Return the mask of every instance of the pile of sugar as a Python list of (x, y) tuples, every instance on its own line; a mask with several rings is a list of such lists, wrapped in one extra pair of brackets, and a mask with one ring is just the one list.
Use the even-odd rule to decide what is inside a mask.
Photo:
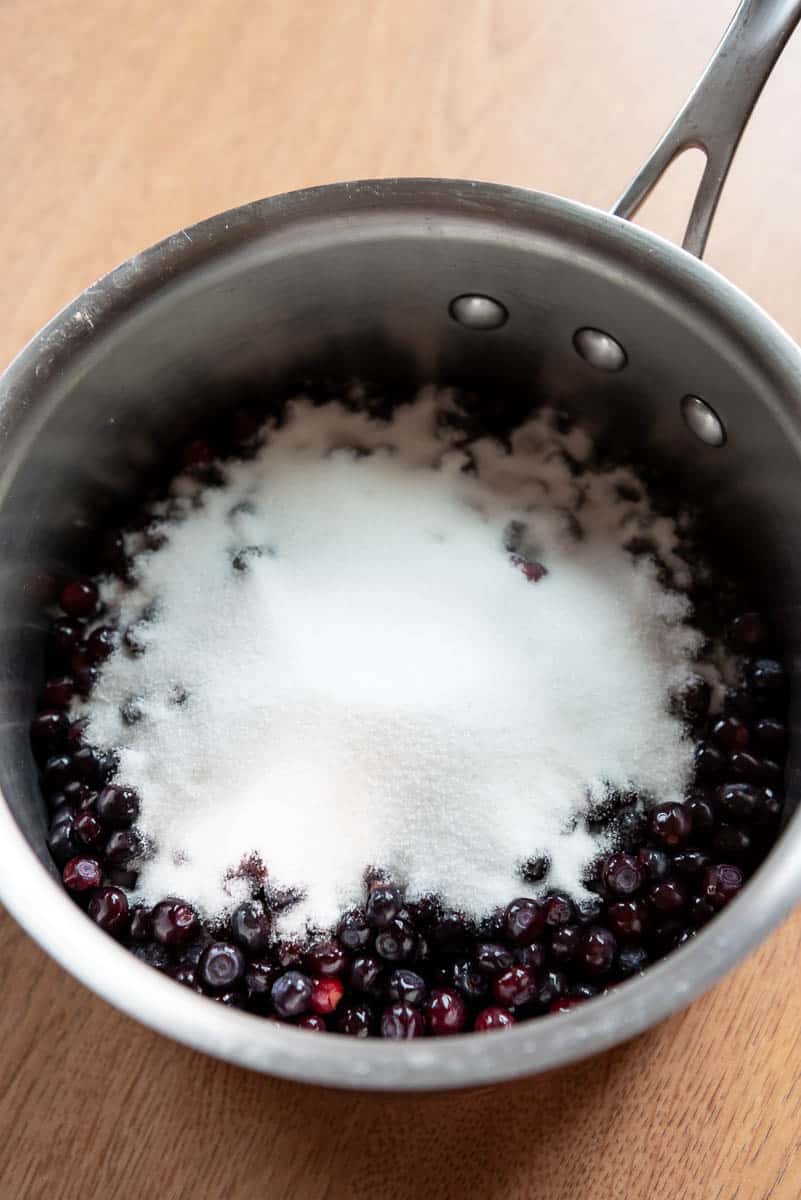
[[(210, 916), (230, 910), (249, 890), (237, 869), (251, 854), (261, 857), (273, 887), (301, 889), (302, 897), (281, 919), (285, 934), (328, 925), (362, 896), (364, 869), (377, 866), (406, 884), (411, 896), (434, 891), (466, 913), (483, 914), (521, 893), (520, 860), (546, 853), (552, 862), (546, 884), (580, 894), (582, 870), (604, 845), (580, 815), (611, 791), (635, 791), (655, 802), (681, 798), (691, 770), (692, 746), (668, 699), (696, 669), (701, 636), (689, 626), (687, 600), (659, 582), (654, 561), (623, 548), (634, 537), (651, 539), (679, 588), (690, 583), (673, 521), (654, 513), (640, 480), (628, 469), (598, 470), (589, 465), (593, 446), (581, 431), (559, 434), (553, 412), (543, 410), (513, 434), (511, 450), (487, 438), (460, 450), (440, 417), (452, 397), (429, 389), (387, 423), (333, 404), (318, 408), (296, 400), (282, 423), (266, 427), (254, 458), (219, 463), (225, 486), (205, 488), (188, 474), (178, 478), (157, 513), (155, 551), (137, 534), (128, 535), (137, 583), (103, 582), (102, 599), (122, 630), (132, 627), (139, 654), (120, 644), (104, 665), (90, 699), (72, 711), (88, 718), (90, 741), (119, 751), (118, 779), (136, 788), (142, 801), (140, 827), (154, 849), (141, 868), (136, 896), (147, 901), (180, 894)], [(509, 553), (545, 564), (547, 576), (531, 583)]]

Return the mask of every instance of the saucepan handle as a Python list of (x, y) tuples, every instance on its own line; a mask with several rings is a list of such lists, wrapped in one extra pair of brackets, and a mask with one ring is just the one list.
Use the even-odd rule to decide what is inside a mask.
[(752, 110), (771, 71), (801, 16), (801, 0), (742, 0), (710, 62), (687, 101), (648, 159), (612, 209), (614, 214), (628, 219), (633, 216), (672, 162), (686, 149), (697, 148), (705, 152), (706, 162), (682, 243), (684, 249), (697, 256), (702, 256), (720, 196), (734, 155)]

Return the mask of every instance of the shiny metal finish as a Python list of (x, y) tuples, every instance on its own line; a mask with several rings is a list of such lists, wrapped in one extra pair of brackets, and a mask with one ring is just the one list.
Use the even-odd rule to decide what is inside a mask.
[(681, 402), (681, 412), (687, 426), (690, 430), (701, 442), (713, 447), (722, 447), (726, 441), (726, 432), (722, 422), (718, 415), (702, 398), (692, 395), (686, 395)]
[[(380, 1090), (413, 1090), (473, 1086), (554, 1068), (628, 1039), (689, 1002), (735, 964), (801, 899), (801, 741), (794, 721), (787, 784), (788, 822), (774, 850), (737, 900), (684, 947), (604, 998), (565, 1014), (519, 1025), (504, 1034), (392, 1043), (307, 1035), (197, 997), (142, 964), (96, 927), (63, 892), (45, 845), (45, 812), (29, 750), (27, 728), (42, 670), (42, 587), (47, 578), (80, 566), (85, 529), (145, 490), (158, 463), (198, 422), (231, 412), (243, 389), (270, 404), (312, 382), (343, 389), (358, 376), (389, 397), (407, 397), (424, 381), (469, 386), (489, 428), (517, 420), (542, 401), (557, 403), (618, 452), (666, 468), (683, 496), (704, 506), (725, 550), (741, 558), (742, 528), (749, 528), (752, 582), (785, 641), (797, 713), (801, 654), (801, 352), (766, 314), (717, 274), (664, 240), (600, 211), (547, 195), (488, 184), (412, 179), (339, 184), (257, 202), (214, 217), (139, 254), (84, 292), (33, 339), (0, 379), (0, 844), (3, 848), (1, 900), (37, 941), (80, 980), (119, 1008), (165, 1034), (228, 1061), (301, 1081)], [(573, 349), (575, 329), (591, 321), (613, 330), (629, 358), (625, 371), (588, 371)], [(463, 295), (508, 298), (512, 318), (485, 338), (450, 317), (451, 300)], [(687, 435), (675, 397), (703, 397), (728, 432), (725, 454)], [(799, 5), (747, 4), (754, 21)]]
[(584, 327), (577, 330), (573, 338), (573, 343), (577, 352), (589, 365), (606, 372), (617, 372), (623, 369), (627, 363), (626, 352), (620, 343), (608, 333), (594, 328)]
[(479, 330), (493, 330), (501, 327), (508, 319), (508, 312), (504, 305), (498, 301), (486, 296), (465, 294), (455, 298), (450, 305), (451, 316), (460, 324), (468, 328)]
[(685, 150), (696, 147), (706, 154), (706, 164), (683, 240), (683, 247), (698, 257), (702, 256), (720, 196), (734, 155), (753, 108), (771, 71), (801, 16), (801, 0), (742, 0), (715, 54), (689, 98), (646, 162), (617, 202), (612, 212), (620, 217), (631, 218), (675, 159)]

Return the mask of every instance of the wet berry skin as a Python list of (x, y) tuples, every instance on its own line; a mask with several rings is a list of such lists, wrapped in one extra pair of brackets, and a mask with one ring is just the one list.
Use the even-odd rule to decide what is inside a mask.
[(692, 830), (692, 824), (690, 816), (684, 805), (676, 803), (666, 803), (658, 805), (651, 809), (649, 816), (649, 825), (652, 836), (663, 846), (667, 848), (674, 848), (679, 846), (687, 840)]
[(659, 882), (670, 874), (671, 868), (671, 858), (665, 851), (649, 847), (638, 850), (638, 861), (643, 869), (645, 877), (651, 883)]
[(726, 864), (718, 864), (710, 867), (704, 872), (702, 890), (702, 896), (714, 910), (718, 910), (723, 907), (738, 894), (743, 885), (744, 879), (742, 872), (736, 865)]
[(536, 940), (545, 925), (545, 912), (542, 904), (537, 900), (526, 898), (519, 898), (512, 901), (506, 908), (504, 916), (504, 929), (506, 938), (514, 945), (526, 945)]
[(568, 895), (561, 893), (553, 893), (544, 899), (543, 904), (545, 915), (545, 924), (547, 928), (553, 929), (572, 923), (575, 914), (573, 902)]
[(231, 935), (236, 944), (251, 957), (258, 956), (269, 948), (271, 937), (271, 918), (260, 903), (248, 901), (241, 904), (233, 912), (229, 920)]
[(332, 940), (327, 940), (313, 943), (306, 954), (306, 966), (313, 975), (329, 978), (342, 975), (346, 965), (346, 956), (338, 943)]
[(88, 617), (94, 612), (97, 605), (98, 597), (97, 587), (90, 580), (82, 579), (75, 579), (66, 584), (62, 589), (59, 598), (60, 604), (67, 616), (75, 618), (83, 618)]
[(115, 866), (122, 866), (126, 865), (138, 857), (142, 851), (142, 838), (136, 829), (125, 829), (112, 832), (106, 841), (105, 850), (105, 855), (108, 863)]
[(112, 784), (103, 788), (98, 795), (96, 805), (98, 816), (110, 829), (121, 829), (129, 827), (139, 815), (139, 798), (133, 789)]
[(478, 1000), (485, 996), (489, 988), (489, 981), (474, 965), (470, 959), (456, 962), (452, 965), (449, 982), (469, 1001)]
[(341, 1005), (338, 1011), (336, 1022), (336, 1027), (339, 1033), (357, 1037), (368, 1037), (374, 1031), (375, 1019), (371, 1006), (366, 1003), (357, 1001)]
[(446, 1036), (462, 1032), (466, 1027), (468, 1015), (467, 1005), (457, 990), (449, 988), (442, 988), (433, 990), (425, 1007), (426, 1022), (429, 1033), (434, 1036)]
[(323, 1018), (317, 1014), (311, 1013), (303, 1016), (297, 1023), (298, 1028), (319, 1032), (327, 1032), (327, 1027)]
[(574, 925), (568, 925), (555, 930), (552, 936), (549, 954), (551, 959), (556, 965), (561, 966), (573, 961), (577, 953), (582, 929)]
[(365, 911), (358, 909), (354, 909), (344, 915), (337, 929), (337, 938), (347, 951), (354, 952), (365, 949), (369, 944), (371, 937), (371, 929), (367, 921)]
[(695, 761), (696, 775), (700, 782), (715, 782), (723, 776), (726, 766), (726, 754), (716, 745), (709, 743), (700, 743), (696, 748)]
[(648, 922), (647, 910), (642, 900), (630, 899), (611, 904), (607, 911), (607, 920), (609, 927), (616, 938), (622, 942), (637, 941), (642, 938), (647, 928)]
[(618, 896), (627, 897), (639, 890), (643, 881), (643, 868), (637, 858), (625, 853), (617, 853), (610, 856), (604, 865), (602, 874), (603, 880), (608, 890)]
[(198, 930), (198, 919), (195, 910), (188, 904), (181, 900), (168, 899), (157, 904), (153, 909), (151, 915), (151, 924), (155, 940), (165, 946), (180, 946), (191, 940)]
[(535, 999), (537, 988), (537, 978), (533, 968), (517, 965), (496, 978), (493, 984), (493, 995), (498, 1005), (512, 1009), (526, 1005)]
[(91, 848), (96, 848), (103, 841), (105, 833), (102, 823), (91, 809), (85, 809), (77, 814), (75, 821), (75, 830), (81, 842)]
[(617, 947), (616, 940), (610, 930), (597, 926), (584, 931), (580, 939), (576, 960), (580, 967), (591, 976), (605, 974), (611, 967)]
[(478, 1013), (474, 1022), (473, 1029), (477, 1032), (483, 1032), (507, 1029), (512, 1027), (516, 1023), (513, 1015), (507, 1008), (496, 1005), (487, 1008)]
[(654, 885), (648, 892), (648, 903), (658, 912), (667, 915), (672, 915), (682, 910), (686, 904), (687, 896), (685, 889), (677, 881), (667, 880)]
[(396, 1003), (384, 1009), (381, 1015), (380, 1026), (381, 1037), (389, 1039), (402, 1040), (425, 1036), (425, 1021), (422, 1013), (417, 1008), (405, 1003)]
[(399, 1003), (419, 1007), (426, 1002), (428, 994), (428, 988), (423, 978), (414, 971), (404, 968), (393, 971), (386, 986), (386, 995), (394, 1003)]
[(57, 865), (64, 867), (69, 860), (79, 854), (81, 847), (81, 842), (77, 835), (75, 827), (75, 811), (70, 805), (62, 805), (54, 810), (48, 831), (47, 840), (48, 847)]
[(49, 709), (41, 712), (30, 722), (30, 734), (32, 746), (40, 758), (45, 758), (59, 751), (66, 741), (69, 727), (68, 715), (59, 709)]
[(232, 943), (214, 941), (209, 944), (203, 952), (198, 963), (197, 974), (198, 980), (204, 989), (214, 992), (224, 992), (236, 986), (245, 974), (245, 960), (240, 948)]
[(368, 925), (375, 929), (383, 928), (396, 919), (402, 908), (402, 898), (398, 889), (391, 886), (378, 884), (372, 888), (368, 897), (366, 909), (366, 917)]
[(625, 979), (640, 973), (646, 968), (650, 960), (647, 952), (641, 945), (623, 946), (618, 955), (615, 966), (616, 974), (619, 978)]
[(152, 936), (152, 927), (150, 915), (150, 911), (143, 905), (135, 905), (130, 910), (130, 926), (129, 931), (131, 938), (135, 941), (148, 941)]
[(290, 970), (281, 975), (273, 984), (271, 990), (271, 996), (273, 1005), (277, 1014), (285, 1019), (302, 1015), (310, 1008), (313, 989), (312, 981), (304, 974), (295, 970)]
[(78, 855), (67, 862), (63, 869), (62, 876), (64, 883), (68, 890), (79, 893), (88, 891), (100, 886), (102, 882), (102, 869), (98, 859), (85, 855)]
[(100, 626), (91, 633), (87, 639), (85, 653), (90, 664), (97, 664), (109, 657), (115, 647), (115, 633), (109, 626)]
[(321, 978), (313, 981), (312, 992), (310, 1000), (310, 1006), (313, 1012), (319, 1015), (326, 1016), (334, 1012), (343, 998), (345, 991), (344, 984), (337, 978)]
[(401, 917), (397, 917), (380, 928), (376, 935), (374, 944), (376, 952), (381, 958), (391, 962), (407, 961), (413, 956), (416, 945), (416, 937), (410, 923)]
[(126, 894), (117, 887), (101, 887), (91, 896), (87, 909), (88, 914), (99, 927), (114, 936), (121, 936), (127, 931), (130, 921), (128, 900)]
[(379, 989), (379, 982), (383, 975), (385, 965), (380, 960), (368, 955), (363, 955), (355, 958), (351, 963), (347, 973), (348, 986), (355, 991), (370, 994), (376, 994)]

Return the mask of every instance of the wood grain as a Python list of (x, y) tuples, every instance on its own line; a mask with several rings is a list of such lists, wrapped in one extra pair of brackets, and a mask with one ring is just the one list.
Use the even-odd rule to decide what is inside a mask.
[[(1, 363), (75, 292), (126, 256), (174, 229), (251, 198), (326, 180), (396, 174), (464, 175), (520, 183), (603, 205), (611, 203), (688, 90), (729, 16), (732, 0), (622, 0), (600, 5), (590, 0), (363, 0), (274, 0), (258, 5), (238, 0), (38, 0), (0, 2), (0, 146)], [(397, 1100), (325, 1093), (252, 1075), (180, 1049), (115, 1013), (54, 966), (6, 917), (0, 921), (0, 1196), (5, 1200), (136, 1198), (315, 1200), (479, 1196), (509, 1200), (796, 1200), (801, 1192), (801, 990), (794, 983), (801, 927), (798, 915), (709, 996), (637, 1042), (576, 1067), (516, 1085), (463, 1095)], [(708, 260), (745, 288), (797, 337), (801, 335), (801, 240), (796, 223), (801, 207), (801, 37), (778, 65), (742, 145), (709, 247)], [(693, 163), (680, 163), (644, 216), (653, 227), (677, 237), (686, 213)]]

